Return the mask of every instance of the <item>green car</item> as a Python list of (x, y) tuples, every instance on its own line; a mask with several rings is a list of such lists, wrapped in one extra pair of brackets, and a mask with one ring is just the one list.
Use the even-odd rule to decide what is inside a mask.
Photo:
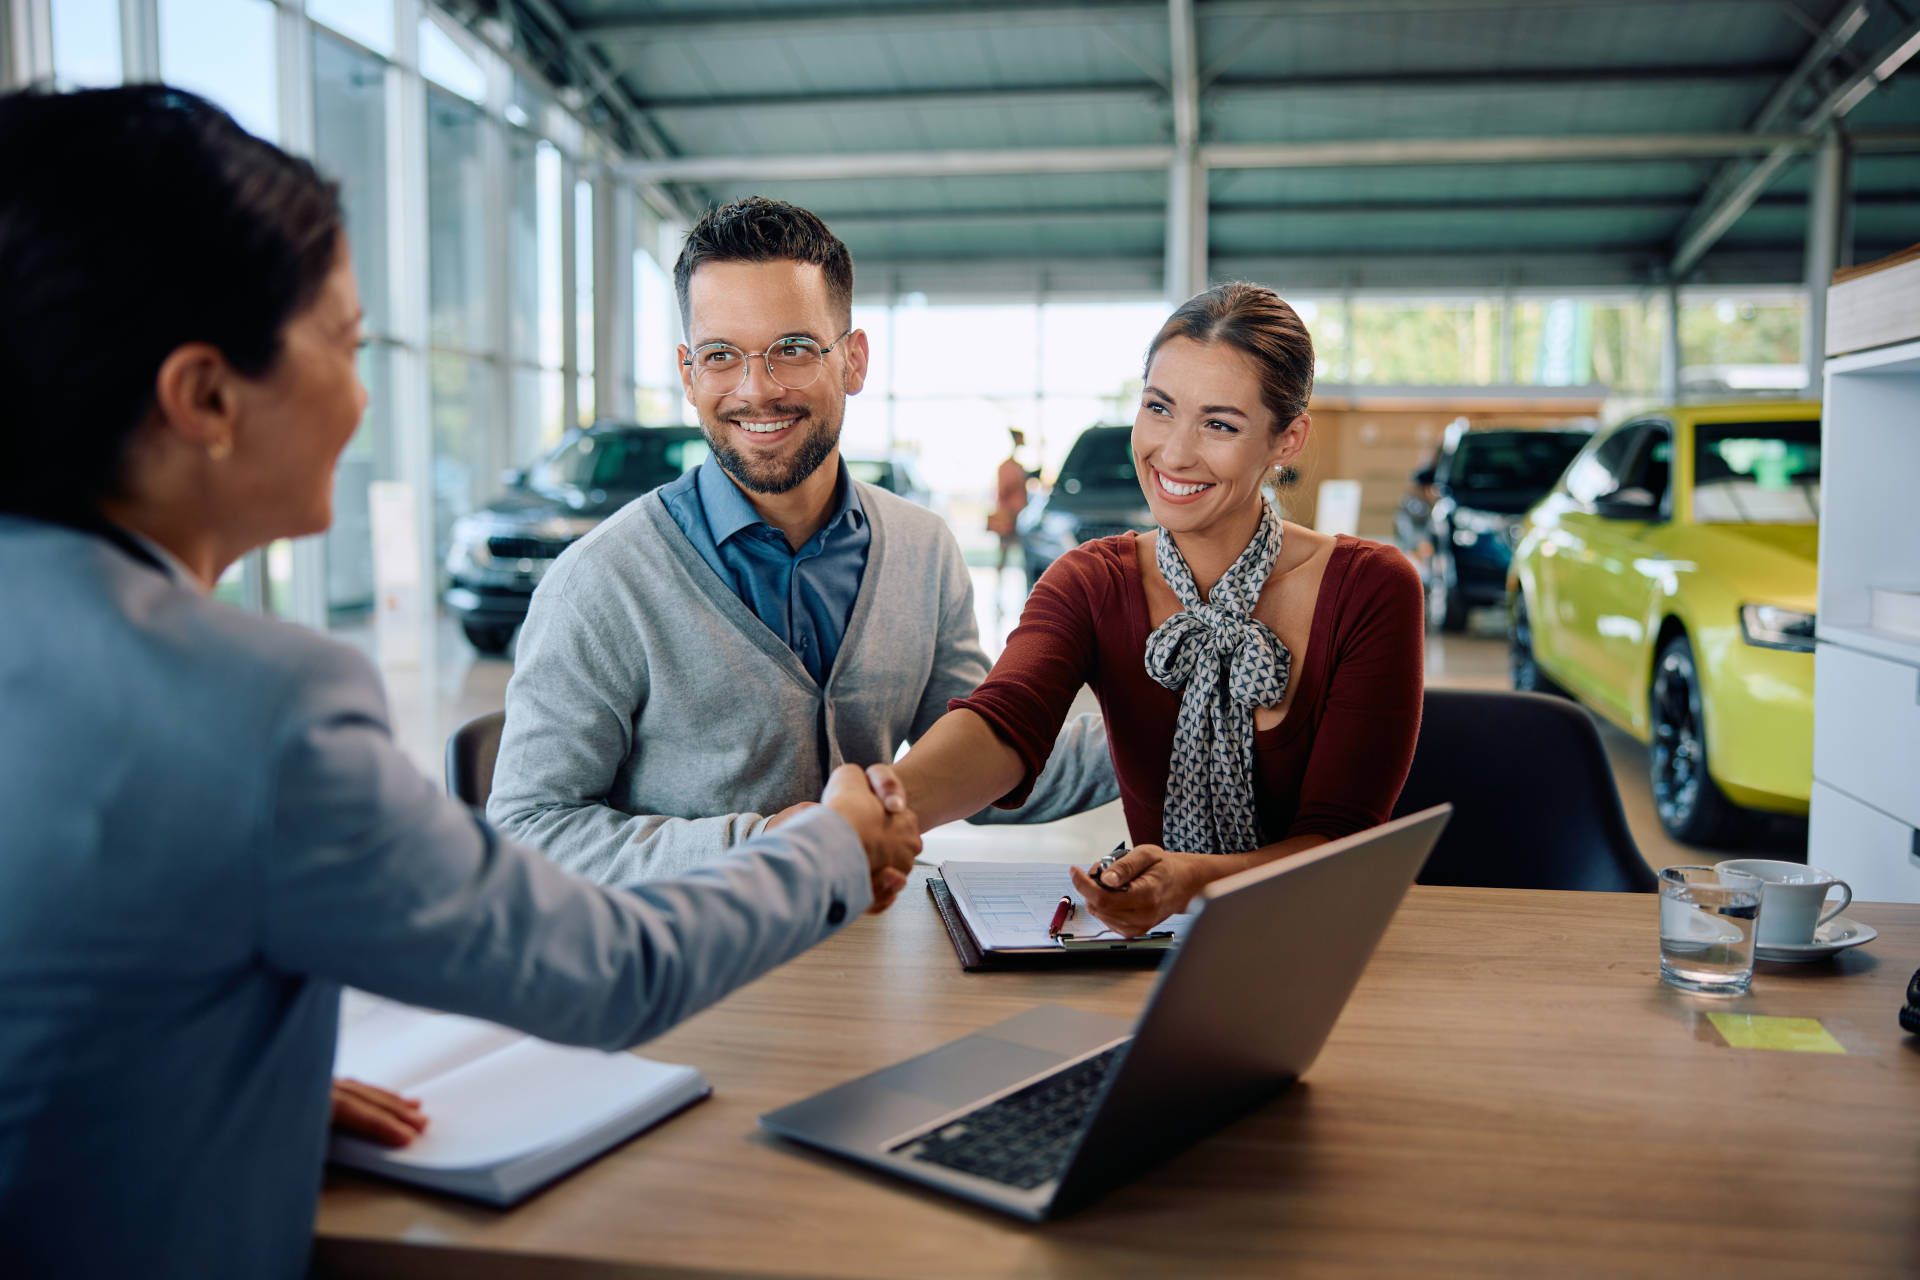
[(1507, 587), (1511, 676), (1516, 689), (1563, 690), (1649, 746), (1652, 792), (1663, 827), (1678, 841), (1712, 846), (1731, 836), (1743, 810), (1805, 815), (1810, 797), (1820, 459), (1820, 405), (1801, 403), (1695, 405), (1646, 414), (1599, 433), (1574, 459), (1554, 490), (1530, 512), (1517, 540)]

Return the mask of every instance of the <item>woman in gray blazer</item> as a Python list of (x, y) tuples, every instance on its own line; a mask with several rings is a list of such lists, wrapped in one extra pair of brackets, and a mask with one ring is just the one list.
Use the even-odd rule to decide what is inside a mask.
[[(380, 682), (361, 656), (311, 631), (217, 606), (207, 596), (224, 569), (252, 547), (328, 526), (335, 464), (367, 402), (354, 368), (362, 320), (335, 187), (197, 97), (158, 85), (0, 98), (0, 573), (11, 602), (0, 635), (0, 1234), (16, 1275), (298, 1276), (305, 1266), (329, 1118), (329, 1079), (341, 985), (494, 1020), (555, 1041), (615, 1048), (646, 1040), (890, 898), (918, 846), (917, 825), (896, 796), (883, 807), (854, 768), (835, 774), (821, 805), (708, 871), (626, 890), (599, 888), (498, 837), (409, 766), (391, 741)], [(402, 1131), (418, 1123), (397, 1101), (375, 1102)]]

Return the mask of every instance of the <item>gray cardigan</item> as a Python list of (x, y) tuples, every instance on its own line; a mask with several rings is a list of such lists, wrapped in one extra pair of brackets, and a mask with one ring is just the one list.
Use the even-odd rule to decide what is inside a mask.
[[(969, 695), (988, 670), (976, 629), (971, 581), (953, 534), (935, 514), (871, 485), (859, 490), (873, 530), (869, 560), (838, 657), (823, 687), (699, 556), (655, 492), (634, 501), (564, 553), (538, 587), (521, 636), (487, 814), (501, 829), (541, 848), (557, 863), (604, 883), (640, 881), (705, 865), (763, 828), (767, 815), (817, 796), (833, 766), (888, 761), (943, 714), (950, 698)], [(1102, 721), (1089, 715), (1069, 724), (1033, 794), (1021, 809), (975, 820), (1046, 821), (1104, 803), (1117, 795)]]

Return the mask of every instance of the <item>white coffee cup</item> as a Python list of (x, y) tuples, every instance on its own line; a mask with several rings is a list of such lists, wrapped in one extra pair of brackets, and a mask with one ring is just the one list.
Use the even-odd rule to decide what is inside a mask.
[[(1718, 862), (1715, 867), (1752, 874), (1762, 882), (1762, 902), (1756, 940), (1761, 946), (1795, 946), (1813, 943), (1818, 927), (1841, 914), (1851, 904), (1852, 890), (1846, 882), (1821, 869), (1793, 862), (1759, 859), (1738, 859)], [(1831, 891), (1836, 888), (1843, 894), (1837, 905), (1822, 911)]]

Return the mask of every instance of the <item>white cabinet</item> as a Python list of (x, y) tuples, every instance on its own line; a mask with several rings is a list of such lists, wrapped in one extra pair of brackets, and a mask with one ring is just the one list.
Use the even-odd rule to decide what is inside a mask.
[(1906, 341), (1834, 357), (1827, 362), (1823, 416), (1822, 497), (1815, 698), (1815, 754), (1809, 861), (1849, 880), (1860, 898), (1920, 902), (1920, 653), (1920, 630), (1913, 625), (1913, 602), (1920, 593), (1920, 333)]

